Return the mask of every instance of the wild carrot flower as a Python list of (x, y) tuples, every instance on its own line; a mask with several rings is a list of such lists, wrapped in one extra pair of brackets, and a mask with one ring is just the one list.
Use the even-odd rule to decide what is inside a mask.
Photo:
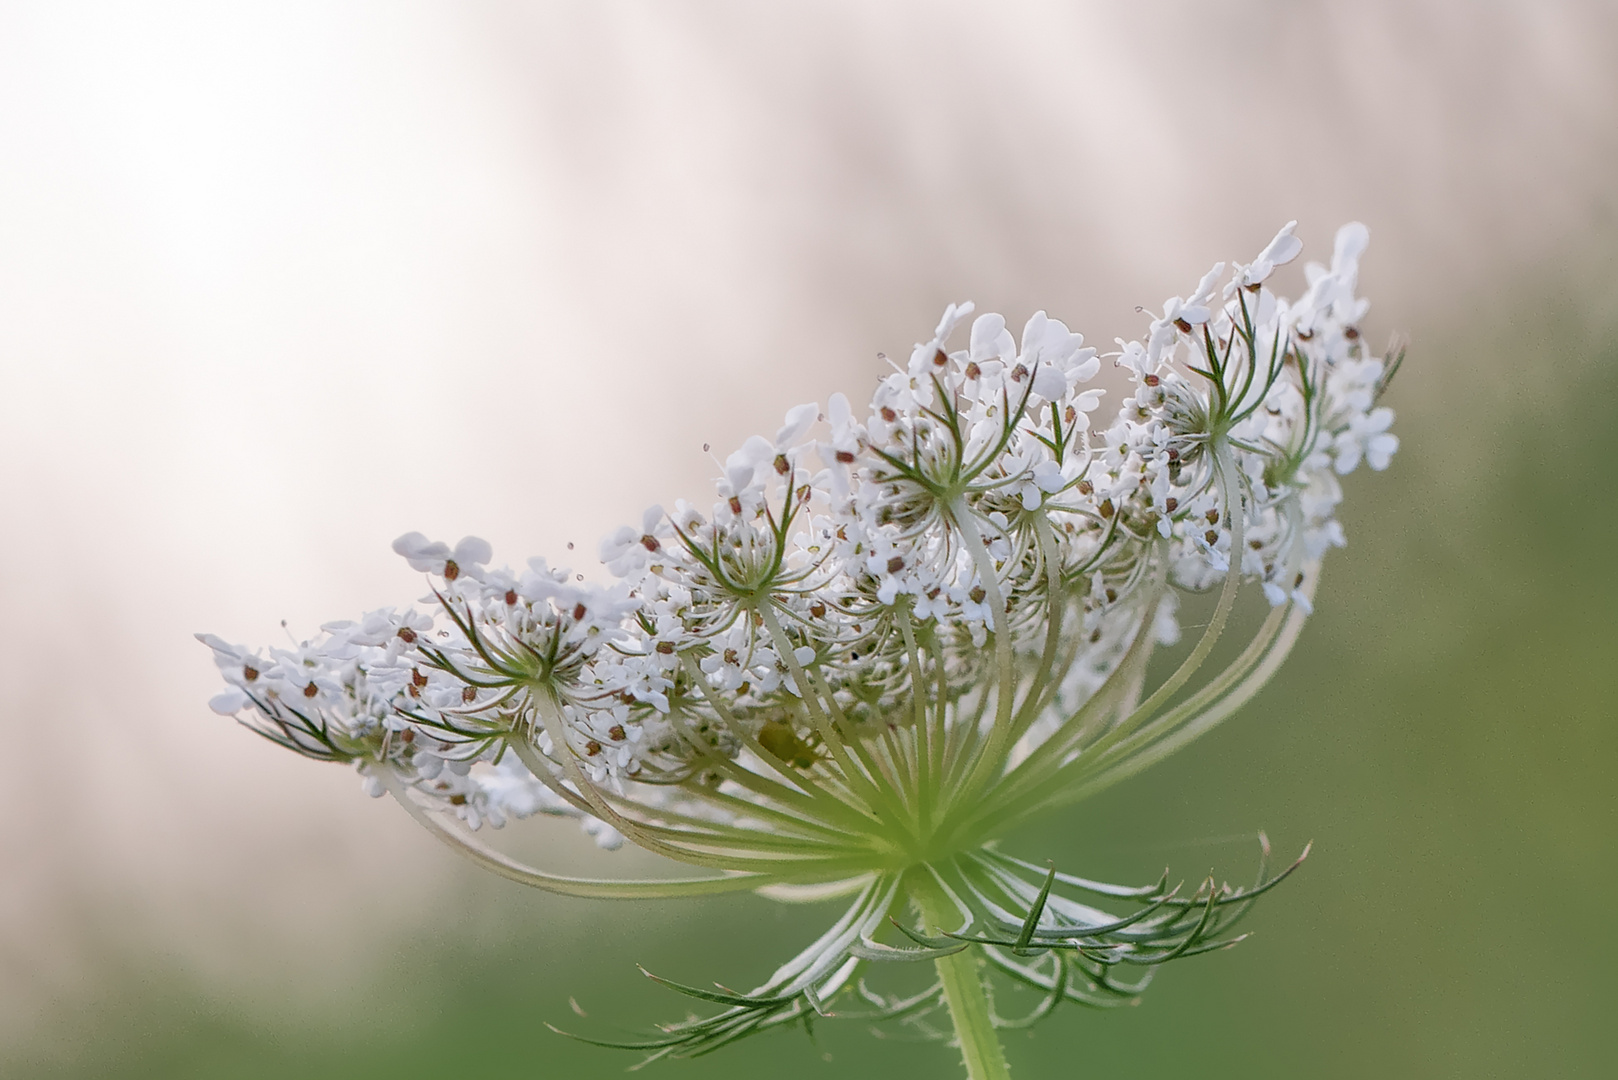
[[(1029, 864), (995, 846), (1006, 831), (1095, 794), (1174, 752), (1251, 698), (1284, 660), (1310, 610), (1326, 550), (1342, 544), (1339, 477), (1364, 463), (1381, 470), (1398, 445), (1380, 398), (1397, 364), (1366, 353), (1355, 286), (1365, 227), (1342, 228), (1330, 267), (1311, 266), (1303, 299), (1282, 300), (1265, 283), (1301, 249), (1290, 224), (1249, 264), (1213, 269), (1112, 357), (1130, 379), (1130, 395), (1102, 418), (1098, 352), (1060, 321), (1037, 312), (1014, 338), (1003, 317), (952, 304), (932, 334), (882, 380), (863, 419), (842, 396), (791, 410), (773, 437), (755, 436), (725, 460), (712, 507), (652, 508), (600, 544), (610, 583), (587, 582), (540, 559), (496, 569), (489, 545), (471, 537), (452, 547), (411, 532), (393, 547), (432, 583), (427, 609), (378, 610), (289, 650), (254, 652), (205, 635), (229, 687), (211, 703), (282, 746), (318, 760), (353, 763), (371, 795), (391, 794), (426, 829), (480, 865), (522, 883), (574, 896), (631, 899), (751, 890), (781, 901), (851, 895), (850, 906), (828, 931), (750, 993), (672, 986), (716, 1008), (633, 1044), (654, 1056), (700, 1054), (756, 1031), (826, 1015), (884, 1019), (957, 1040), (972, 1078), (1006, 1075), (995, 1030), (1035, 1022), (1066, 1001), (1101, 1007), (1134, 1001), (1158, 964), (1232, 944), (1227, 928), (1276, 877), (1245, 887), (1110, 886)], [(663, 880), (581, 880), (524, 865), (483, 844), (473, 833), (537, 814), (575, 817), (608, 849), (627, 842), (706, 872)], [(1273, 608), (1238, 656), (1211, 677), (1202, 670), (1246, 584), (1257, 585)], [(893, 997), (861, 978), (861, 968), (901, 959), (932, 962), (938, 980), (921, 994)], [(981, 965), (1043, 993), (1031, 1015), (1011, 1020), (994, 1013)], [(1149, 661), (1181, 640), (1176, 615), (1182, 593), (1216, 593), (1207, 624), (1160, 666)]]

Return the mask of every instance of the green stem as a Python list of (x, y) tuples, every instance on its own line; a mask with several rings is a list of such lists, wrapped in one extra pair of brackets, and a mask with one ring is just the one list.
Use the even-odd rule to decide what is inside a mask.
[[(947, 1004), (969, 1080), (1009, 1080), (1009, 1069), (990, 1012), (988, 995), (980, 971), (980, 961), (974, 950), (969, 949), (936, 959), (934, 964), (942, 983)], [(935, 934), (959, 929), (955, 907), (929, 869), (922, 866), (913, 875), (913, 897), (920, 908), (928, 932)]]

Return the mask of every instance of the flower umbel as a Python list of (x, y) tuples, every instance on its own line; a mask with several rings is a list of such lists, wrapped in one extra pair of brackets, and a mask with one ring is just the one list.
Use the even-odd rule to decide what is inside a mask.
[[(289, 650), (254, 652), (205, 635), (229, 687), (211, 703), (281, 745), (315, 759), (354, 763), (370, 795), (390, 794), (428, 830), (479, 864), (520, 883), (580, 897), (650, 898), (752, 890), (782, 901), (852, 895), (852, 905), (826, 934), (748, 994), (667, 984), (718, 1009), (631, 1044), (655, 1056), (701, 1054), (759, 1030), (831, 1015), (890, 1021), (959, 1041), (970, 1077), (1006, 1075), (995, 1030), (1032, 1024), (1064, 1002), (1103, 1006), (1133, 1002), (1159, 964), (1234, 944), (1229, 925), (1286, 873), (1242, 887), (1107, 886), (1011, 858), (994, 845), (1008, 830), (1102, 790), (1172, 753), (1250, 700), (1284, 660), (1310, 611), (1325, 551), (1342, 543), (1340, 474), (1386, 467), (1398, 443), (1380, 399), (1400, 359), (1369, 356), (1357, 325), (1366, 307), (1354, 294), (1365, 227), (1343, 227), (1329, 268), (1311, 265), (1302, 299), (1278, 298), (1266, 282), (1301, 250), (1290, 224), (1249, 264), (1213, 267), (1187, 298), (1170, 298), (1141, 341), (1119, 343), (1131, 393), (1101, 421), (1100, 356), (1064, 324), (1038, 312), (1015, 338), (1001, 317), (952, 304), (930, 338), (882, 380), (863, 420), (843, 397), (791, 410), (774, 438), (754, 437), (725, 460), (712, 509), (654, 507), (600, 545), (611, 584), (588, 583), (537, 558), (521, 570), (493, 566), (489, 545), (471, 537), (452, 547), (411, 532), (393, 546), (432, 582), (426, 610), (378, 610)], [(665, 880), (594, 880), (552, 874), (505, 857), (472, 834), (535, 814), (576, 817), (604, 848), (628, 842), (706, 871)], [(1272, 609), (1237, 657), (1212, 676), (1204, 670), (1244, 585), (1257, 585)], [(858, 969), (894, 960), (931, 962), (938, 980), (921, 994), (895, 997), (870, 988)], [(1041, 1005), (1022, 1019), (995, 1014), (978, 963), (1041, 991)], [(1212, 592), (1212, 614), (1194, 639), (1178, 645), (1181, 595)], [(1148, 666), (1160, 649), (1178, 663)]]

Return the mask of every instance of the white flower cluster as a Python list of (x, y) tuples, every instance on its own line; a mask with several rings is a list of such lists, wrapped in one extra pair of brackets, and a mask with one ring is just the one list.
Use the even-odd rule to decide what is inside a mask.
[[(1172, 734), (1149, 728), (1138, 706), (1146, 652), (1177, 641), (1176, 592), (1255, 582), (1278, 609), (1307, 613), (1322, 554), (1342, 541), (1339, 477), (1362, 463), (1382, 470), (1398, 444), (1378, 399), (1392, 371), (1361, 342), (1355, 284), (1367, 230), (1354, 223), (1339, 231), (1330, 266), (1311, 265), (1301, 300), (1278, 298), (1265, 283), (1301, 250), (1289, 224), (1252, 263), (1210, 269), (1187, 298), (1170, 298), (1142, 341), (1119, 342), (1131, 389), (1116, 412), (1099, 421), (1101, 356), (1063, 323), (1038, 312), (1014, 337), (1003, 317), (952, 304), (932, 334), (882, 381), (863, 417), (841, 396), (791, 410), (773, 438), (753, 437), (725, 460), (712, 509), (654, 507), (600, 544), (612, 584), (593, 584), (535, 558), (521, 571), (492, 566), (489, 545), (471, 537), (452, 547), (409, 533), (394, 549), (432, 580), (431, 610), (378, 610), (293, 649), (255, 652), (206, 636), (229, 687), (212, 705), (311, 758), (357, 762), (373, 795), (403, 786), (416, 805), (455, 815), (472, 828), (538, 813), (578, 815), (607, 846), (628, 838), (666, 855), (774, 881), (829, 880), (905, 850), (973, 843), (1081, 780)], [(1181, 688), (1178, 683), (1146, 698), (1155, 713)], [(1213, 707), (1210, 699), (1176, 719), (1187, 724)]]

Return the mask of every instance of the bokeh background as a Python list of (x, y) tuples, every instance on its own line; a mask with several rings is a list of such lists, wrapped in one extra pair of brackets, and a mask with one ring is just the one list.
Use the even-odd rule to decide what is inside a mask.
[[(0, 3), (0, 747), (0, 1073), (10, 1077), (585, 1077), (617, 1075), (635, 1059), (552, 1036), (544, 1019), (604, 1033), (680, 1016), (685, 1006), (634, 971), (747, 985), (818, 932), (827, 909), (778, 907), (753, 897), (620, 907), (539, 896), (466, 868), (343, 770), (294, 760), (206, 711), (216, 676), (195, 630), (261, 643), (420, 593), (420, 580), (387, 550), (397, 533), (480, 534), (511, 562), (539, 552), (593, 569), (595, 538), (652, 502), (704, 493), (710, 460), (799, 402), (863, 389), (957, 298), (1020, 318), (1043, 306), (1101, 343), (1145, 329), (1136, 307), (1187, 289), (1215, 259), (1248, 259), (1290, 218), (1318, 259), (1343, 220), (1368, 222), (1369, 336), (1408, 331), (1411, 356), (1391, 395), (1404, 445), (1389, 474), (1351, 478), (1347, 548), (1329, 563), (1316, 617), (1289, 665), (1253, 706), (1179, 757), (1008, 844), (1090, 876), (1152, 880), (1162, 867), (1246, 875), (1260, 826), (1286, 851), (1317, 842), (1305, 871), (1258, 911), (1242, 948), (1170, 968), (1137, 1010), (1064, 1014), (1008, 1045), (1017, 1076), (1566, 1077), (1609, 1076), (1614, 1061), (1618, 586), (1618, 9), (1602, 2), (851, 3), (51, 3)], [(828, 1024), (657, 1070), (674, 1077), (955, 1075), (954, 1052)], [(637, 855), (601, 856), (563, 823), (504, 838), (561, 866), (600, 873), (644, 873)]]

